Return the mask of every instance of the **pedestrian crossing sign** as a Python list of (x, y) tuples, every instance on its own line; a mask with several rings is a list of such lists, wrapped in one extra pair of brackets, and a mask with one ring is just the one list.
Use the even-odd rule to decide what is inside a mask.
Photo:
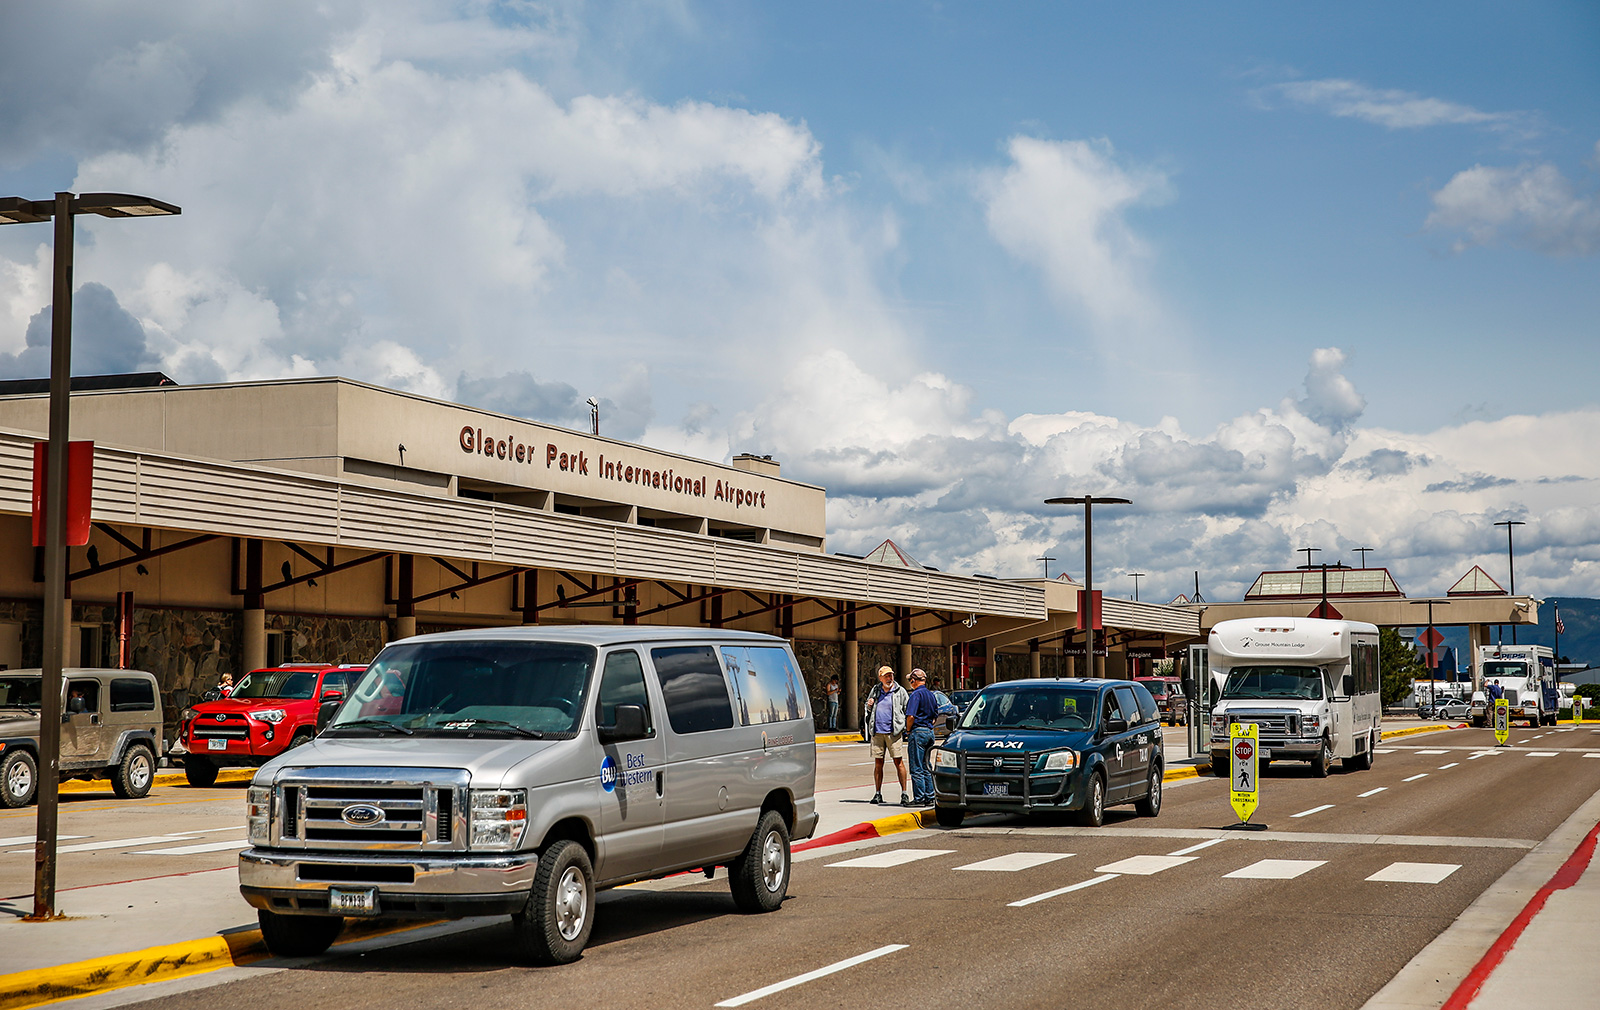
[(1255, 723), (1236, 722), (1231, 724), (1229, 733), (1231, 762), (1230, 789), (1230, 801), (1242, 823), (1248, 823), (1258, 805), (1259, 795), (1258, 771), (1259, 767), (1259, 728)]
[(1510, 726), (1509, 701), (1503, 697), (1494, 700), (1494, 733), (1498, 745), (1502, 746), (1506, 744), (1509, 738)]

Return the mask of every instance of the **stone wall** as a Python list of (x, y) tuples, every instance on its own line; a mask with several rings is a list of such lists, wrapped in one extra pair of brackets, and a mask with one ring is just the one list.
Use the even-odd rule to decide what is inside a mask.
[(843, 678), (843, 643), (833, 642), (794, 640), (793, 646), (805, 682), (816, 727), (820, 731), (826, 726), (826, 702), (825, 687), (830, 678), (837, 676)]
[(279, 631), (284, 635), (284, 661), (344, 664), (367, 664), (375, 657), (387, 640), (387, 621), (382, 619), (349, 618), (308, 615), (269, 614), (265, 617), (268, 632)]

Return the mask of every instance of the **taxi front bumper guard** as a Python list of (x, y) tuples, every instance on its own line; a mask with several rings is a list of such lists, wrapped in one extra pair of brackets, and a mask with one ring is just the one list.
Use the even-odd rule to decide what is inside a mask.
[[(1004, 753), (955, 751), (957, 762), (956, 770), (934, 768), (935, 792), (940, 799), (951, 798), (956, 806), (966, 808), (973, 804), (1014, 806), (1019, 799), (1024, 810), (1039, 806), (1059, 807), (1070, 794), (1069, 786), (1074, 771), (1066, 770), (1045, 772), (1036, 770), (1040, 757), (1055, 752), (1008, 751)], [(969, 787), (976, 782), (980, 790), (985, 783), (1006, 783), (1010, 788), (1020, 784), (1020, 792), (1009, 788), (1006, 794), (973, 793)], [(954, 794), (939, 788), (941, 777), (957, 779), (957, 790)], [(1035, 791), (1035, 777), (1046, 780), (1039, 791)]]

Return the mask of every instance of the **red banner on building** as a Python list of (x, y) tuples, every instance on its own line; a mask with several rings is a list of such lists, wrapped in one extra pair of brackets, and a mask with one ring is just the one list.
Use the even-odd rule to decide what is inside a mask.
[(1085, 594), (1080, 591), (1079, 606), (1077, 617), (1077, 630), (1085, 630), (1090, 626), (1086, 622), (1092, 618), (1092, 628), (1099, 631), (1103, 628), (1102, 613), (1102, 594), (1101, 590), (1095, 590), (1089, 595), (1093, 598), (1087, 606), (1084, 602)]
[[(82, 546), (89, 542), (91, 522), (93, 466), (93, 441), (70, 441), (68, 445), (65, 543), (70, 546)], [(32, 509), (32, 542), (35, 547), (45, 546), (46, 479), (48, 442), (36, 442), (34, 446)]]

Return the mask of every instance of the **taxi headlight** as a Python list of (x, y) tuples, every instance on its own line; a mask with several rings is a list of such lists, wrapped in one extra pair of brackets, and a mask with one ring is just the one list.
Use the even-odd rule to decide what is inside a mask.
[(527, 823), (526, 790), (472, 789), (471, 794), (471, 848), (482, 850), (514, 850), (520, 845)]
[(270, 787), (250, 786), (247, 791), (247, 829), (248, 839), (252, 842), (266, 843), (269, 839), (269, 834), (272, 798), (272, 791)]
[(958, 767), (958, 760), (956, 752), (942, 748), (934, 748), (932, 761), (934, 768), (954, 769)]
[(281, 723), (286, 717), (286, 712), (282, 709), (268, 709), (252, 712), (250, 713), (251, 717), (257, 720), (273, 724)]
[(1067, 771), (1077, 767), (1077, 753), (1070, 750), (1063, 750), (1050, 753), (1046, 758), (1044, 766), (1044, 771)]

